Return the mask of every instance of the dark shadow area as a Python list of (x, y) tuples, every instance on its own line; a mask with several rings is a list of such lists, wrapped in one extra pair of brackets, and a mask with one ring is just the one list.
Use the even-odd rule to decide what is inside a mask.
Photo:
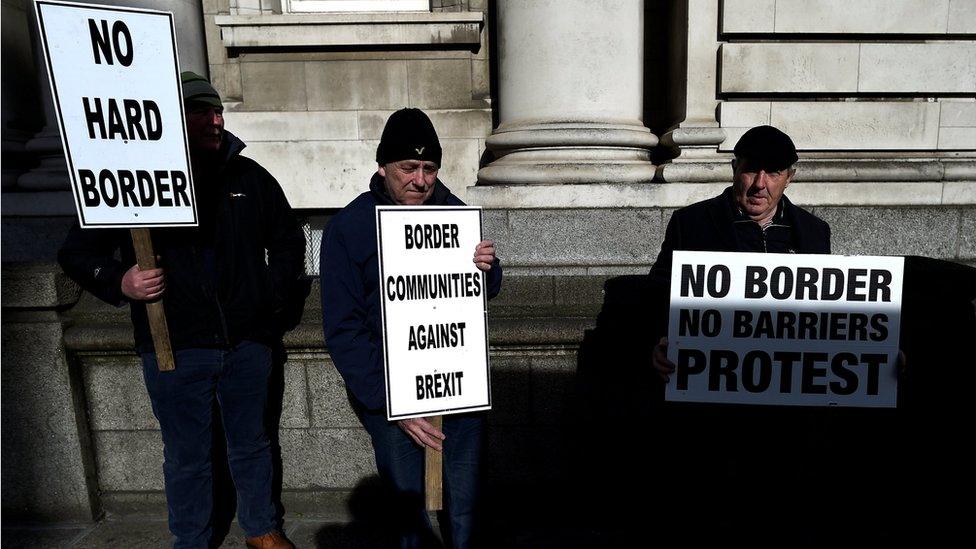
[[(644, 80), (643, 122), (658, 138), (682, 120), (685, 111), (687, 70), (687, 46), (686, 42), (688, 9), (686, 0), (675, 1), (653, 0), (645, 3), (643, 52), (644, 60)], [(667, 79), (669, 86), (658, 85), (663, 79)]]
[(586, 332), (579, 356), (578, 386), (581, 400), (580, 441), (571, 479), (585, 487), (577, 500), (591, 509), (598, 530), (611, 546), (642, 546), (655, 541), (664, 546), (774, 546), (829, 547), (914, 541), (927, 544), (964, 535), (963, 511), (943, 494), (972, 485), (972, 451), (964, 434), (972, 431), (966, 408), (976, 353), (976, 269), (928, 258), (908, 257), (905, 268), (901, 346), (909, 358), (899, 384), (899, 406), (895, 409), (831, 408), (664, 403), (662, 383), (651, 373), (651, 348), (667, 330), (668, 284), (642, 276), (622, 276), (606, 281), (604, 303), (595, 328)]
[[(486, 18), (486, 27), (485, 31), (488, 35), (489, 90), (491, 101), (492, 129), (497, 128), (500, 120), (499, 109), (499, 80), (498, 51), (497, 12), (498, 10), (496, 2), (488, 2), (485, 16)], [(483, 156), (480, 167), (482, 167), (492, 160), (485, 162)]]
[(272, 495), (276, 508), (276, 522), (279, 530), (284, 531), (284, 520), (285, 510), (282, 503), (283, 471), (279, 430), (283, 407), (285, 387), (284, 367), (288, 359), (288, 354), (283, 341), (284, 334), (298, 326), (301, 322), (305, 307), (305, 302), (310, 294), (313, 280), (311, 277), (303, 277), (294, 287), (283, 309), (274, 320), (276, 336), (272, 349), (272, 369), (269, 377), (268, 398), (265, 414), (265, 428), (271, 444), (273, 476), (272, 487)]
[(319, 529), (315, 535), (315, 548), (367, 549), (397, 547), (397, 538), (390, 526), (391, 521), (396, 515), (396, 506), (388, 490), (376, 475), (360, 480), (349, 496), (348, 503), (351, 520), (344, 524), (327, 525)]

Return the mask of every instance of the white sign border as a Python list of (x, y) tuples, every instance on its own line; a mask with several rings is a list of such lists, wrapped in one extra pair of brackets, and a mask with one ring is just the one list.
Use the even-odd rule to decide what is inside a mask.
[[(487, 387), (487, 404), (434, 410), (397, 415), (392, 415), (390, 380), (390, 368), (388, 360), (388, 351), (386, 313), (386, 300), (380, 292), (383, 345), (384, 375), (386, 394), (386, 407), (387, 419), (391, 421), (414, 418), (489, 410), (492, 406), (491, 374), (490, 359), (487, 290), (487, 281), (485, 273), (479, 269), (482, 286), (482, 300), (485, 323), (485, 362)], [(381, 287), (385, 276), (383, 257), (383, 251), (380, 239), (382, 234), (381, 227), (381, 215), (383, 211), (394, 211), (398, 212), (411, 211), (470, 211), (474, 210), (478, 211), (479, 227), (479, 242), (483, 241), (483, 209), (478, 206), (393, 206), (379, 205), (375, 208), (376, 214), (376, 226), (379, 280)]]
[[(60, 137), (64, 150), (80, 227), (85, 228), (140, 228), (163, 227), (183, 227), (198, 226), (199, 222), (192, 167), (190, 163), (189, 143), (187, 134), (181, 82), (179, 56), (177, 47), (174, 17), (171, 12), (141, 8), (112, 6), (96, 4), (70, 2), (54, 0), (33, 0), (41, 46), (48, 75), (48, 79), (57, 116)], [(119, 223), (85, 223), (84, 210), (80, 202), (79, 185), (67, 137), (51, 61), (47, 46), (47, 37), (40, 5), (44, 4), (73, 8), (81, 8), (115, 12), (126, 12), (165, 16), (169, 22), (178, 92), (180, 99), (180, 121), (186, 158), (188, 187), (192, 197), (193, 220), (186, 222), (160, 223), (150, 223), (142, 224), (129, 222)]]

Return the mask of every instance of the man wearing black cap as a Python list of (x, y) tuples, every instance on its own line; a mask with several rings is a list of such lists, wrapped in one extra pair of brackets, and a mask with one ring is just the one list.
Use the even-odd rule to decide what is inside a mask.
[[(798, 159), (793, 142), (785, 133), (771, 126), (759, 126), (745, 132), (734, 148), (733, 185), (718, 196), (675, 211), (669, 222), (659, 255), (651, 271), (652, 284), (669, 285), (673, 250), (741, 252), (830, 254), (830, 229), (827, 223), (790, 202), (783, 194), (796, 172), (793, 166)], [(666, 358), (667, 340), (663, 336), (653, 351), (653, 366), (666, 383), (675, 366)]]
[[(353, 409), (372, 439), (378, 473), (392, 494), (390, 503), (395, 510), (395, 528), (401, 547), (424, 547), (434, 544), (430, 523), (423, 506), (423, 463), (425, 446), (444, 451), (444, 484), (452, 547), (463, 548), (471, 545), (482, 439), (482, 413), (445, 415), (441, 432), (423, 417), (391, 422), (385, 418), (386, 394), (384, 378), (375, 209), (379, 205), (464, 205), (437, 178), (442, 152), (436, 132), (429, 118), (419, 109), (401, 109), (391, 115), (384, 129), (376, 156), (378, 167), (367, 190), (334, 216), (323, 238), (320, 263), (323, 324), (326, 343), (335, 366), (344, 379)], [(486, 274), (488, 299), (500, 292), (501, 270), (492, 241), (484, 240), (474, 248), (472, 261)]]
[[(752, 544), (765, 545), (769, 539), (794, 539), (802, 513), (785, 493), (805, 487), (797, 473), (805, 456), (811, 455), (806, 445), (807, 427), (813, 420), (794, 407), (779, 408), (709, 405), (656, 409), (669, 461), (686, 474), (660, 480), (659, 491), (675, 509), (697, 509), (693, 514), (671, 513), (668, 524), (684, 544), (711, 544), (718, 542), (739, 544), (742, 535)], [(759, 126), (746, 131), (734, 147), (733, 184), (716, 197), (676, 210), (670, 219), (659, 255), (649, 275), (652, 338), (666, 335), (673, 250), (736, 252), (830, 254), (830, 229), (827, 223), (792, 203), (783, 195), (795, 175), (796, 149), (790, 137), (772, 126)], [(668, 339), (662, 336), (652, 350), (652, 367), (657, 377), (666, 384), (676, 367), (667, 357)], [(762, 517), (761, 527), (732, 531), (724, 524), (743, 524), (757, 516)], [(719, 505), (700, 506), (701, 501), (722, 501)]]
[[(59, 262), (67, 274), (92, 294), (113, 305), (130, 304), (136, 347), (141, 356), (145, 382), (164, 443), (164, 474), (170, 526), (177, 548), (206, 548), (213, 543), (211, 518), (213, 507), (211, 455), (213, 405), (218, 402), (227, 443), (228, 462), (237, 492), (237, 520), (247, 536), (246, 546), (265, 549), (285, 549), (293, 547), (277, 530), (276, 508), (272, 498), (272, 453), (264, 422), (271, 362), (271, 346), (280, 336), (279, 319), (297, 290), (304, 271), (305, 240), (278, 182), (256, 162), (240, 155), (245, 144), (223, 128), (223, 107), (218, 93), (203, 76), (184, 71), (182, 79), (186, 125), (199, 218), (199, 227), (152, 229), (152, 240), (162, 268), (140, 271), (127, 230), (81, 230), (76, 224), (59, 253)], [(159, 372), (144, 303), (162, 296), (176, 365), (173, 371)], [(118, 249), (122, 261), (112, 257)]]

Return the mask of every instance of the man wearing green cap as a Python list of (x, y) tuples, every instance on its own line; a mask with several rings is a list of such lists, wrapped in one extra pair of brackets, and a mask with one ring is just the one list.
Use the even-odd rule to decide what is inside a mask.
[[(390, 422), (386, 417), (386, 391), (384, 377), (375, 213), (377, 205), (464, 205), (437, 179), (442, 153), (437, 134), (427, 115), (418, 109), (400, 109), (389, 117), (376, 152), (377, 169), (367, 190), (333, 217), (323, 238), (321, 253), (321, 287), (324, 335), (332, 360), (344, 379), (353, 409), (371, 437), (378, 471), (390, 493), (390, 503), (396, 515), (393, 520), (401, 548), (436, 546), (423, 502), (424, 447), (444, 451), (444, 481), (451, 547), (459, 549), (471, 546), (477, 516), (478, 480), (483, 428), (483, 413), (445, 415), (442, 432), (423, 417)], [(492, 240), (481, 241), (473, 251), (472, 261), (486, 276), (488, 299), (493, 298), (500, 290), (502, 275)]]
[[(59, 262), (67, 274), (98, 298), (117, 306), (130, 303), (136, 348), (142, 358), (144, 379), (164, 441), (164, 474), (170, 526), (176, 548), (207, 548), (213, 543), (211, 518), (213, 507), (211, 455), (213, 408), (218, 403), (227, 442), (228, 464), (237, 490), (238, 522), (246, 534), (247, 547), (284, 549), (293, 547), (279, 532), (272, 494), (272, 449), (264, 424), (273, 343), (280, 338), (285, 307), (300, 296), (299, 281), (304, 272), (305, 238), (277, 181), (256, 162), (240, 155), (245, 143), (223, 128), (223, 107), (218, 93), (203, 76), (186, 71), (181, 75), (187, 132), (199, 220), (198, 227), (152, 229), (152, 239), (162, 267), (142, 272), (137, 265), (127, 230), (72, 230), (59, 253)], [(162, 296), (176, 365), (173, 371), (159, 372), (144, 303)]]

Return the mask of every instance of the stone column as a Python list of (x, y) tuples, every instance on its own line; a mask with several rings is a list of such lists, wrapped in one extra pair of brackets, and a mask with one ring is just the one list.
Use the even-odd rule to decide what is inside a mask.
[(596, 2), (585, 0), (499, 0), (497, 7), (499, 126), (485, 142), (496, 160), (478, 172), (478, 185), (631, 183), (652, 181), (654, 171), (649, 150), (657, 144), (657, 138), (642, 124), (643, 96), (643, 3), (639, 0), (611, 0)]
[(91, 521), (101, 514), (98, 498), (98, 487), (80, 375), (67, 356), (63, 339), (65, 322), (58, 312), (72, 306), (79, 298), (80, 288), (64, 276), (55, 264), (7, 264), (3, 267), (2, 284), (3, 315), (2, 332), (2, 481), (3, 485), (2, 508), (4, 521)]
[(4, 191), (15, 188), (18, 177), (32, 166), (33, 159), (26, 153), (25, 145), (39, 126), (37, 99), (35, 68), (32, 59), (32, 43), (28, 12), (34, 8), (28, 1), (14, 2), (4, 0), (2, 4), (2, 64), (3, 68), (2, 91), (2, 117), (2, 187)]
[(674, 65), (670, 76), (675, 94), (673, 100), (680, 112), (676, 113), (680, 122), (661, 137), (661, 144), (675, 149), (677, 157), (658, 168), (658, 180), (691, 182), (728, 181), (732, 171), (727, 164), (729, 156), (718, 154), (718, 146), (727, 138), (716, 117), (719, 101), (717, 97), (717, 73), (719, 0), (685, 0), (677, 3), (672, 27), (679, 39), (675, 40)]
[(63, 152), (49, 78), (37, 25), (35, 9), (29, 9), (29, 22), (34, 54), (34, 62), (38, 81), (37, 84), (40, 97), (40, 105), (43, 110), (44, 127), (27, 142), (25, 148), (39, 160), (39, 165), (30, 171), (20, 176), (17, 182), (22, 191), (70, 191), (70, 185), (67, 167)]

